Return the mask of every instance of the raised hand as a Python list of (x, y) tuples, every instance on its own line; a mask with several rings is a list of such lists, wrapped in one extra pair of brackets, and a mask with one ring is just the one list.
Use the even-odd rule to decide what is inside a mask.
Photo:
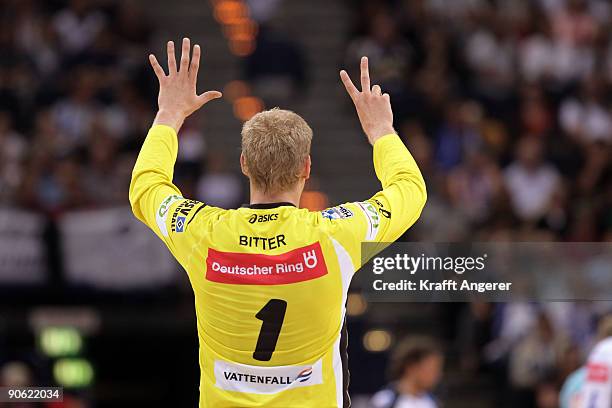
[(362, 57), (360, 66), (361, 76), (361, 93), (354, 85), (346, 71), (340, 71), (340, 76), (343, 83), (356, 108), (359, 119), (363, 129), (372, 145), (380, 138), (385, 135), (395, 133), (393, 126), (393, 113), (391, 107), (389, 94), (385, 93), (383, 94), (379, 85), (375, 85), (370, 88), (370, 81), (367, 57)]
[(149, 61), (159, 81), (160, 86), (158, 98), (158, 112), (155, 119), (154, 124), (161, 124), (171, 126), (178, 132), (186, 117), (190, 115), (211, 100), (222, 97), (221, 91), (209, 91), (198, 95), (196, 88), (201, 52), (200, 46), (196, 44), (193, 49), (193, 54), (190, 60), (191, 47), (189, 38), (183, 38), (180, 65), (177, 69), (174, 44), (171, 40), (167, 44), (168, 67), (169, 71), (167, 76), (153, 53), (149, 55)]

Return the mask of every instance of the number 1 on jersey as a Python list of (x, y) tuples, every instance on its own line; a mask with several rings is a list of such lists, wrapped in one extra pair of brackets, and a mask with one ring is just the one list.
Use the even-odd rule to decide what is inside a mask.
[(278, 299), (271, 299), (266, 304), (254, 317), (262, 321), (261, 327), (255, 350), (253, 354), (253, 359), (260, 361), (269, 361), (272, 355), (275, 350), (285, 316), (287, 305), (286, 301)]

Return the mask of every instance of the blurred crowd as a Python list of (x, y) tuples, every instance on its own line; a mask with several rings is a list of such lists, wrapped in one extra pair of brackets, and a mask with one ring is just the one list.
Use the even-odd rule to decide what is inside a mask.
[(435, 240), (486, 239), (596, 241), (612, 239), (612, 165), (610, 159), (612, 140), (612, 4), (603, 0), (411, 0), (407, 1), (362, 1), (353, 36), (348, 45), (345, 64), (354, 68), (361, 55), (369, 55), (371, 75), (392, 98), (397, 128), (416, 157), (428, 181), (429, 201), (421, 223), (420, 239)]
[[(407, 238), (434, 242), (499, 240), (591, 242), (612, 241), (612, 3), (602, 0), (402, 0), (393, 1), (362, 1), (344, 61), (356, 73), (360, 55), (369, 55), (371, 75), (391, 97), (397, 128), (419, 163), (428, 183), (429, 202), (417, 227)], [(612, 308), (609, 303), (582, 303), (544, 304), (471, 304), (458, 314), (452, 305), (454, 319), (448, 335), (449, 349), (457, 352), (461, 372), (496, 378), (498, 406), (552, 408), (559, 406), (559, 389), (567, 377), (582, 364), (594, 341), (597, 320)]]
[[(156, 99), (156, 84), (147, 62), (147, 54), (152, 49), (151, 38), (154, 31), (143, 9), (145, 3), (140, 1), (92, 0), (1, 0), (0, 10), (0, 205), (32, 209), (53, 215), (66, 210), (126, 204), (131, 169), (142, 140), (152, 121)], [(210, 173), (202, 169), (206, 147), (200, 132), (188, 123), (185, 128), (177, 175), (184, 178), (192, 196), (200, 196), (223, 189), (223, 197), (212, 197), (218, 204), (234, 206), (240, 203), (241, 186), (224, 189), (215, 188), (221, 180), (207, 177), (221, 167), (222, 156), (212, 160)]]
[[(361, 55), (369, 55), (372, 75), (392, 97), (397, 127), (418, 160), (428, 182), (430, 197), (417, 237), (427, 240), (491, 239), (591, 241), (609, 240), (612, 235), (612, 171), (610, 157), (612, 138), (611, 88), (612, 82), (612, 5), (604, 0), (461, 0), (457, 1), (419, 0), (411, 1), (362, 1), (344, 65), (352, 67)], [(125, 204), (125, 193), (133, 160), (152, 118), (156, 86), (146, 62), (153, 31), (139, 2), (107, 0), (2, 0), (0, 47), (0, 204), (37, 209), (51, 214), (73, 208)], [(190, 195), (224, 207), (239, 205), (245, 196), (242, 181), (226, 171), (222, 153), (209, 151), (198, 127), (187, 124), (182, 136), (177, 175)], [(271, 40), (264, 28), (255, 54), (245, 61), (245, 77), (263, 89), (275, 89), (273, 67), (305, 87), (303, 64), (265, 67), (272, 49), (287, 49), (287, 65), (297, 60), (291, 47), (279, 48), (278, 39)]]
[[(408, 238), (441, 242), (465, 240), (558, 241), (612, 241), (612, 3), (604, 0), (363, 0), (349, 2), (357, 13), (343, 65), (356, 71), (360, 55), (369, 55), (371, 75), (391, 97), (397, 127), (420, 166), (428, 183), (428, 207)], [(131, 169), (144, 134), (152, 121), (157, 87), (146, 61), (154, 31), (142, 8), (146, 2), (127, 0), (0, 0), (0, 206), (27, 208), (53, 216), (69, 209), (125, 205)], [(455, 324), (444, 345), (457, 352), (460, 371), (497, 378), (501, 406), (556, 408), (560, 386), (570, 373), (580, 366), (593, 343), (598, 318), (611, 310), (609, 304), (474, 304), (455, 314)], [(223, 154), (209, 150), (197, 124), (187, 122), (182, 133), (176, 173), (185, 194), (219, 206), (236, 207), (244, 201), (244, 180), (227, 171)], [(308, 83), (301, 54), (286, 39), (263, 27), (255, 54), (245, 60), (245, 76), (263, 99), (285, 100)], [(281, 94), (263, 95), (272, 89), (285, 89)]]
[(57, 1), (3, 0), (0, 20), (0, 204), (30, 208), (53, 214), (71, 208), (124, 202), (135, 149), (151, 119), (150, 86), (143, 78), (144, 61), (151, 30), (139, 7), (131, 1), (93, 3), (88, 0)]

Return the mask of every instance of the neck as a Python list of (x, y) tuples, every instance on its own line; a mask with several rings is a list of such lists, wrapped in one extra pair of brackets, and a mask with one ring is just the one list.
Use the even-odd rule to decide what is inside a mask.
[(424, 392), (411, 378), (404, 378), (399, 381), (397, 388), (401, 394), (406, 394), (414, 396), (418, 396)]
[(251, 184), (250, 195), (250, 204), (259, 204), (274, 203), (285, 202), (294, 204), (297, 208), (299, 205), (301, 195), (301, 191), (296, 190), (286, 191), (275, 193), (265, 193), (255, 188)]

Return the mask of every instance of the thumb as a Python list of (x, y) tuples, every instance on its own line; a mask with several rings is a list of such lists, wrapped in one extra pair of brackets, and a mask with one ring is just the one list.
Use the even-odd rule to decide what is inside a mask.
[(222, 97), (222, 93), (218, 91), (208, 91), (204, 93), (196, 97), (198, 101), (200, 107), (201, 106), (214, 99), (220, 98)]

